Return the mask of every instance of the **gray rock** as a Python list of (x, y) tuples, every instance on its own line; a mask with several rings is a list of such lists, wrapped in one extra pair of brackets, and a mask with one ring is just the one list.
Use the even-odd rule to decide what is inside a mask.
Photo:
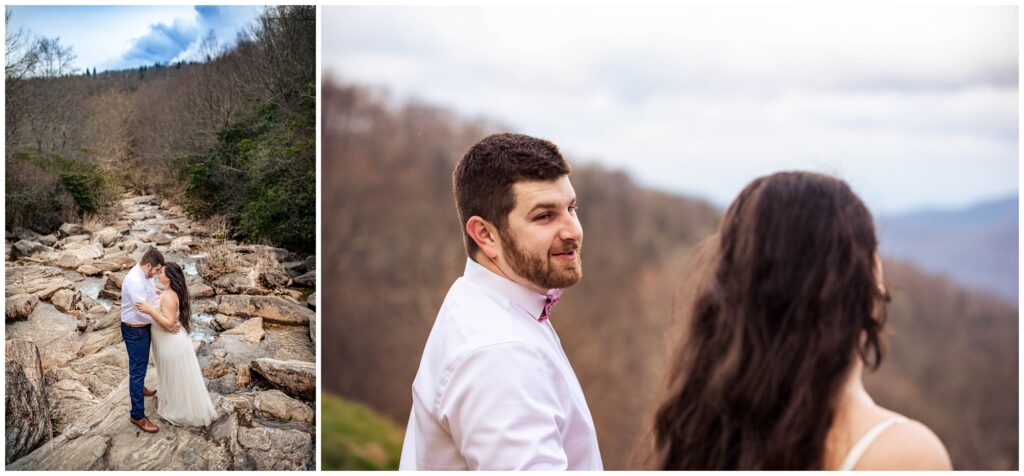
[(6, 298), (6, 321), (25, 320), (32, 313), (39, 301), (37, 296), (30, 294), (19, 294), (21, 295), (10, 296)]
[(310, 340), (315, 347), (317, 341), (316, 336), (317, 317), (315, 313), (311, 316), (309, 324), (309, 334)]
[(54, 234), (50, 234), (48, 235), (39, 237), (37, 241), (41, 244), (50, 247), (54, 247), (58, 239)]
[(294, 397), (306, 400), (315, 400), (316, 387), (315, 363), (300, 361), (283, 361), (265, 358), (255, 359), (251, 365), (252, 370), (259, 374), (275, 387)]
[(15, 229), (13, 233), (18, 240), (37, 241), (42, 235), (39, 233), (29, 229), (19, 227)]
[(313, 422), (315, 419), (315, 412), (310, 406), (298, 400), (292, 398), (278, 390), (268, 390), (270, 391), (259, 392), (255, 397), (253, 405), (256, 415), (274, 420), (286, 422)]
[(307, 299), (307, 303), (310, 308), (314, 310), (316, 309), (317, 305), (316, 299), (317, 295), (315, 292), (309, 295)]
[(45, 385), (39, 352), (35, 345), (22, 339), (10, 339), (5, 342), (5, 379), (6, 425), (5, 464), (9, 464), (19, 458), (28, 454), (44, 443), (52, 438), (53, 432), (49, 408), (46, 401)]
[(12, 254), (16, 257), (26, 256), (25, 257), (31, 256), (37, 253), (54, 251), (49, 247), (34, 241), (20, 240), (13, 245)]
[(294, 281), (295, 285), (313, 288), (316, 284), (316, 271), (311, 271), (295, 278)]
[(98, 312), (104, 312), (102, 306), (99, 302), (85, 294), (81, 294), (80, 299), (80, 309), (89, 312), (98, 306), (102, 310)]
[(310, 435), (294, 429), (285, 430), (264, 427), (250, 428), (239, 427), (238, 432), (238, 442), (246, 450), (246, 454), (253, 463), (256, 470), (311, 470), (315, 468), (313, 460), (314, 452), (312, 439)]
[(314, 271), (316, 268), (316, 256), (314, 255), (309, 255), (304, 261), (306, 268), (307, 271)]
[(78, 235), (83, 233), (83, 228), (80, 224), (66, 223), (61, 225), (59, 229), (59, 234), (65, 237), (74, 235)]
[(306, 307), (289, 302), (280, 297), (272, 296), (228, 295), (217, 296), (218, 304), (218, 312), (223, 314), (252, 317), (260, 317), (267, 321), (285, 324), (306, 325), (315, 313)]

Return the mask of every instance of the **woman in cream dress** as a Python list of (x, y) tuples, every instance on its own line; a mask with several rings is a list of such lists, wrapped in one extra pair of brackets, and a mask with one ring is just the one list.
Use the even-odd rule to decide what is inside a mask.
[[(145, 302), (136, 304), (139, 310), (150, 315), (158, 325), (152, 327), (152, 349), (158, 377), (158, 415), (170, 423), (181, 426), (207, 426), (217, 417), (202, 374), (189, 333), (191, 329), (191, 313), (190, 298), (184, 274), (178, 264), (169, 261), (158, 276), (165, 290), (159, 297), (160, 310)], [(167, 329), (178, 321), (185, 332), (170, 333)]]

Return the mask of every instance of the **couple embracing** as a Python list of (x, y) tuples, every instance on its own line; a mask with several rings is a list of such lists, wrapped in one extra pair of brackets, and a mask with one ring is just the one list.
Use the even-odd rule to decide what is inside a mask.
[[(126, 275), (121, 286), (121, 332), (129, 357), (129, 390), (131, 405), (130, 422), (146, 433), (156, 433), (160, 428), (145, 416), (144, 397), (156, 396), (158, 403), (157, 413), (162, 419), (175, 425), (192, 426), (208, 426), (217, 416), (206, 387), (191, 339), (191, 303), (184, 272), (178, 264), (166, 261), (158, 250), (150, 248)], [(157, 373), (157, 388), (153, 390), (144, 387), (151, 347)], [(158, 293), (153, 282), (154, 277), (158, 278), (165, 291)]]
[[(815, 173), (785, 172), (762, 177), (749, 184), (726, 211), (718, 233), (707, 242), (707, 274), (688, 313), (684, 343), (679, 346), (668, 376), (668, 389), (650, 428), (654, 441), (651, 459), (656, 469), (950, 469), (946, 448), (926, 426), (876, 405), (862, 386), (862, 369), (877, 367), (881, 361), (886, 292), (871, 213), (844, 181)], [(428, 338), (412, 389), (413, 402), (401, 458), (400, 469), (552, 469), (603, 470), (595, 427), (582, 390), (551, 322), (562, 291), (582, 279), (582, 231), (569, 167), (554, 144), (522, 134), (496, 134), (479, 141), (461, 158), (453, 174), (454, 193), (468, 257), (463, 275), (452, 284)]]

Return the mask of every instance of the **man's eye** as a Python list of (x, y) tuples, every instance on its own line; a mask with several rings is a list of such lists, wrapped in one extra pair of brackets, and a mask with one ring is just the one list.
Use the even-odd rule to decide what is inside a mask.
[(540, 220), (549, 218), (551, 215), (551, 213), (550, 212), (546, 212), (541, 214), (536, 217), (535, 216), (535, 220)]
[(578, 205), (572, 205), (569, 207), (569, 211), (572, 213), (578, 213), (579, 209)]

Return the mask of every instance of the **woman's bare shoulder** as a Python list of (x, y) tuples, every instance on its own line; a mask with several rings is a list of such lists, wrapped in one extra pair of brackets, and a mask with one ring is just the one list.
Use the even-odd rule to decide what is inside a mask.
[(162, 305), (177, 306), (179, 301), (177, 294), (171, 289), (168, 289), (163, 291), (160, 295), (160, 301)]
[(935, 433), (922, 423), (909, 419), (887, 427), (868, 449), (854, 469), (860, 470), (952, 470), (951, 460), (945, 446)]

